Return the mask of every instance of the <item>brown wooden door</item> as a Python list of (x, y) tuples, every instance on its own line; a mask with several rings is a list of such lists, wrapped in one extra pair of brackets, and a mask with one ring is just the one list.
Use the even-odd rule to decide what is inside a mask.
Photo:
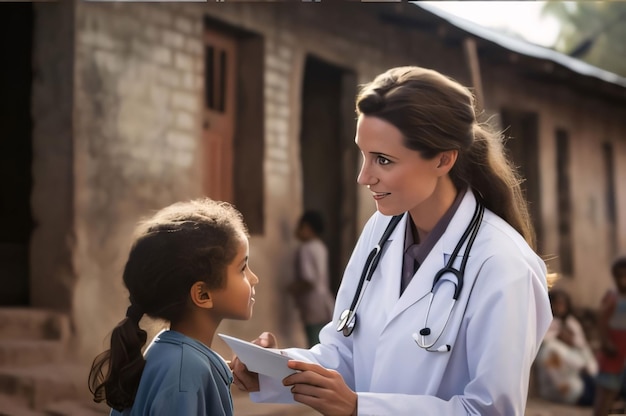
[(236, 85), (236, 40), (221, 33), (206, 29), (204, 38), (205, 44), (205, 89), (204, 100), (205, 104), (203, 129), (204, 141), (204, 191), (206, 195), (214, 199), (233, 202), (233, 140), (234, 132)]

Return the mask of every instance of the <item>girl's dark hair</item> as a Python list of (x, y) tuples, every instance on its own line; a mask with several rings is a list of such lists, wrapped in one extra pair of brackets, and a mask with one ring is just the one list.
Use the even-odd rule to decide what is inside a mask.
[(248, 237), (248, 232), (240, 213), (231, 204), (211, 200), (207, 198), (176, 203), (159, 211), (152, 217), (139, 223), (135, 232), (135, 240), (123, 271), (123, 281), (129, 292), (131, 305), (125, 318), (111, 332), (110, 349), (95, 357), (89, 376), (89, 387), (96, 402), (106, 401), (109, 406), (119, 411), (132, 406), (145, 363), (142, 353), (148, 334), (139, 327), (139, 320), (144, 313), (154, 318), (175, 322), (182, 319), (188, 304), (190, 287), (200, 280), (211, 289), (224, 287), (227, 266), (234, 259), (239, 241)]
[(491, 130), (488, 125), (477, 121), (474, 98), (469, 89), (436, 71), (414, 66), (393, 68), (381, 74), (362, 88), (357, 98), (356, 109), (358, 115), (373, 116), (384, 120), (398, 128), (404, 137), (406, 147), (418, 151), (425, 159), (432, 159), (443, 151), (458, 150), (457, 160), (449, 175), (458, 190), (468, 186), (481, 195), (486, 207), (505, 220), (522, 235), (531, 247), (535, 248), (535, 233), (529, 217), (528, 208), (520, 186), (522, 180), (505, 156), (501, 134)]
[(305, 224), (309, 225), (316, 235), (321, 236), (324, 230), (324, 221), (322, 215), (317, 211), (310, 210), (305, 212), (300, 219), (300, 224)]
[(621, 269), (626, 269), (626, 256), (616, 258), (612, 264), (611, 271), (613, 278), (617, 278), (618, 271)]
[(561, 289), (551, 288), (548, 293), (549, 301), (552, 306), (557, 299), (562, 300), (566, 306), (566, 311), (564, 316), (559, 317), (563, 319), (572, 314), (573, 309), (572, 305), (572, 301), (570, 295), (565, 290)]

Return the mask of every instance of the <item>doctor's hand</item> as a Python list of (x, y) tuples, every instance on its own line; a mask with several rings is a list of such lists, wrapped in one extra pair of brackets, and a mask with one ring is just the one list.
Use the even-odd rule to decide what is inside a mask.
[(357, 394), (348, 387), (340, 374), (336, 371), (327, 369), (317, 364), (293, 360), (288, 362), (289, 368), (299, 371), (283, 379), (284, 386), (292, 386), (291, 390), (294, 400), (311, 407), (326, 416), (352, 416), (357, 414)]
[[(242, 363), (235, 354), (229, 365), (233, 373), (233, 383), (237, 386), (239, 390), (247, 392), (255, 392), (260, 390), (258, 373), (252, 372)], [(267, 348), (276, 348), (277, 344), (276, 336), (269, 332), (264, 332), (256, 339), (251, 343)]]
[(278, 344), (277, 340), (274, 334), (270, 332), (262, 332), (264, 333), (260, 334), (258, 338), (251, 342), (254, 344), (261, 346), (265, 348), (277, 348)]

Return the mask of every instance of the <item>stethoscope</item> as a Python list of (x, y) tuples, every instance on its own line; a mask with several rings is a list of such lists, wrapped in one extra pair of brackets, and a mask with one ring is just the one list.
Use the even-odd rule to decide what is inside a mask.
[[(429, 299), (423, 328), (418, 332), (411, 335), (418, 346), (430, 352), (448, 352), (452, 347), (448, 344), (433, 348), (444, 333), (464, 284), (464, 274), (469, 254), (481, 224), (484, 212), (484, 205), (477, 199), (476, 207), (471, 220), (444, 267), (435, 274), (431, 289), (428, 295)], [(356, 327), (357, 321), (357, 316), (356, 312), (366, 289), (379, 262), (382, 255), (382, 250), (389, 237), (404, 214), (392, 217), (379, 242), (369, 254), (364, 266), (354, 297), (349, 309), (344, 310), (341, 314), (337, 328), (337, 332), (342, 332), (345, 337), (350, 336)], [(438, 336), (430, 344), (425, 339), (430, 336), (432, 331), (428, 323), (432, 305), (438, 283), (445, 274), (452, 274), (456, 279), (456, 283), (451, 282), (455, 287), (451, 305), (448, 310), (446, 320)], [(467, 243), (459, 269), (454, 268), (454, 262), (459, 252), (466, 241)]]

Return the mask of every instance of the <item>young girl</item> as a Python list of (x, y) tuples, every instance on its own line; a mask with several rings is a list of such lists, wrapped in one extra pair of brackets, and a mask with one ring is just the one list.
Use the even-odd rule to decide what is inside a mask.
[[(230, 388), (232, 374), (223, 359), (210, 348), (214, 334), (222, 319), (235, 319), (246, 320), (251, 317), (254, 300), (254, 287), (259, 281), (248, 265), (249, 248), (247, 229), (239, 212), (227, 203), (201, 199), (188, 202), (174, 204), (159, 211), (152, 218), (140, 223), (123, 274), (123, 280), (130, 294), (130, 305), (123, 320), (113, 329), (110, 349), (95, 358), (89, 377), (89, 386), (96, 402), (104, 401), (113, 408), (110, 415), (234, 415)], [(139, 326), (139, 321), (144, 314), (170, 322), (170, 329), (157, 335), (143, 357), (142, 351), (147, 335)]]

